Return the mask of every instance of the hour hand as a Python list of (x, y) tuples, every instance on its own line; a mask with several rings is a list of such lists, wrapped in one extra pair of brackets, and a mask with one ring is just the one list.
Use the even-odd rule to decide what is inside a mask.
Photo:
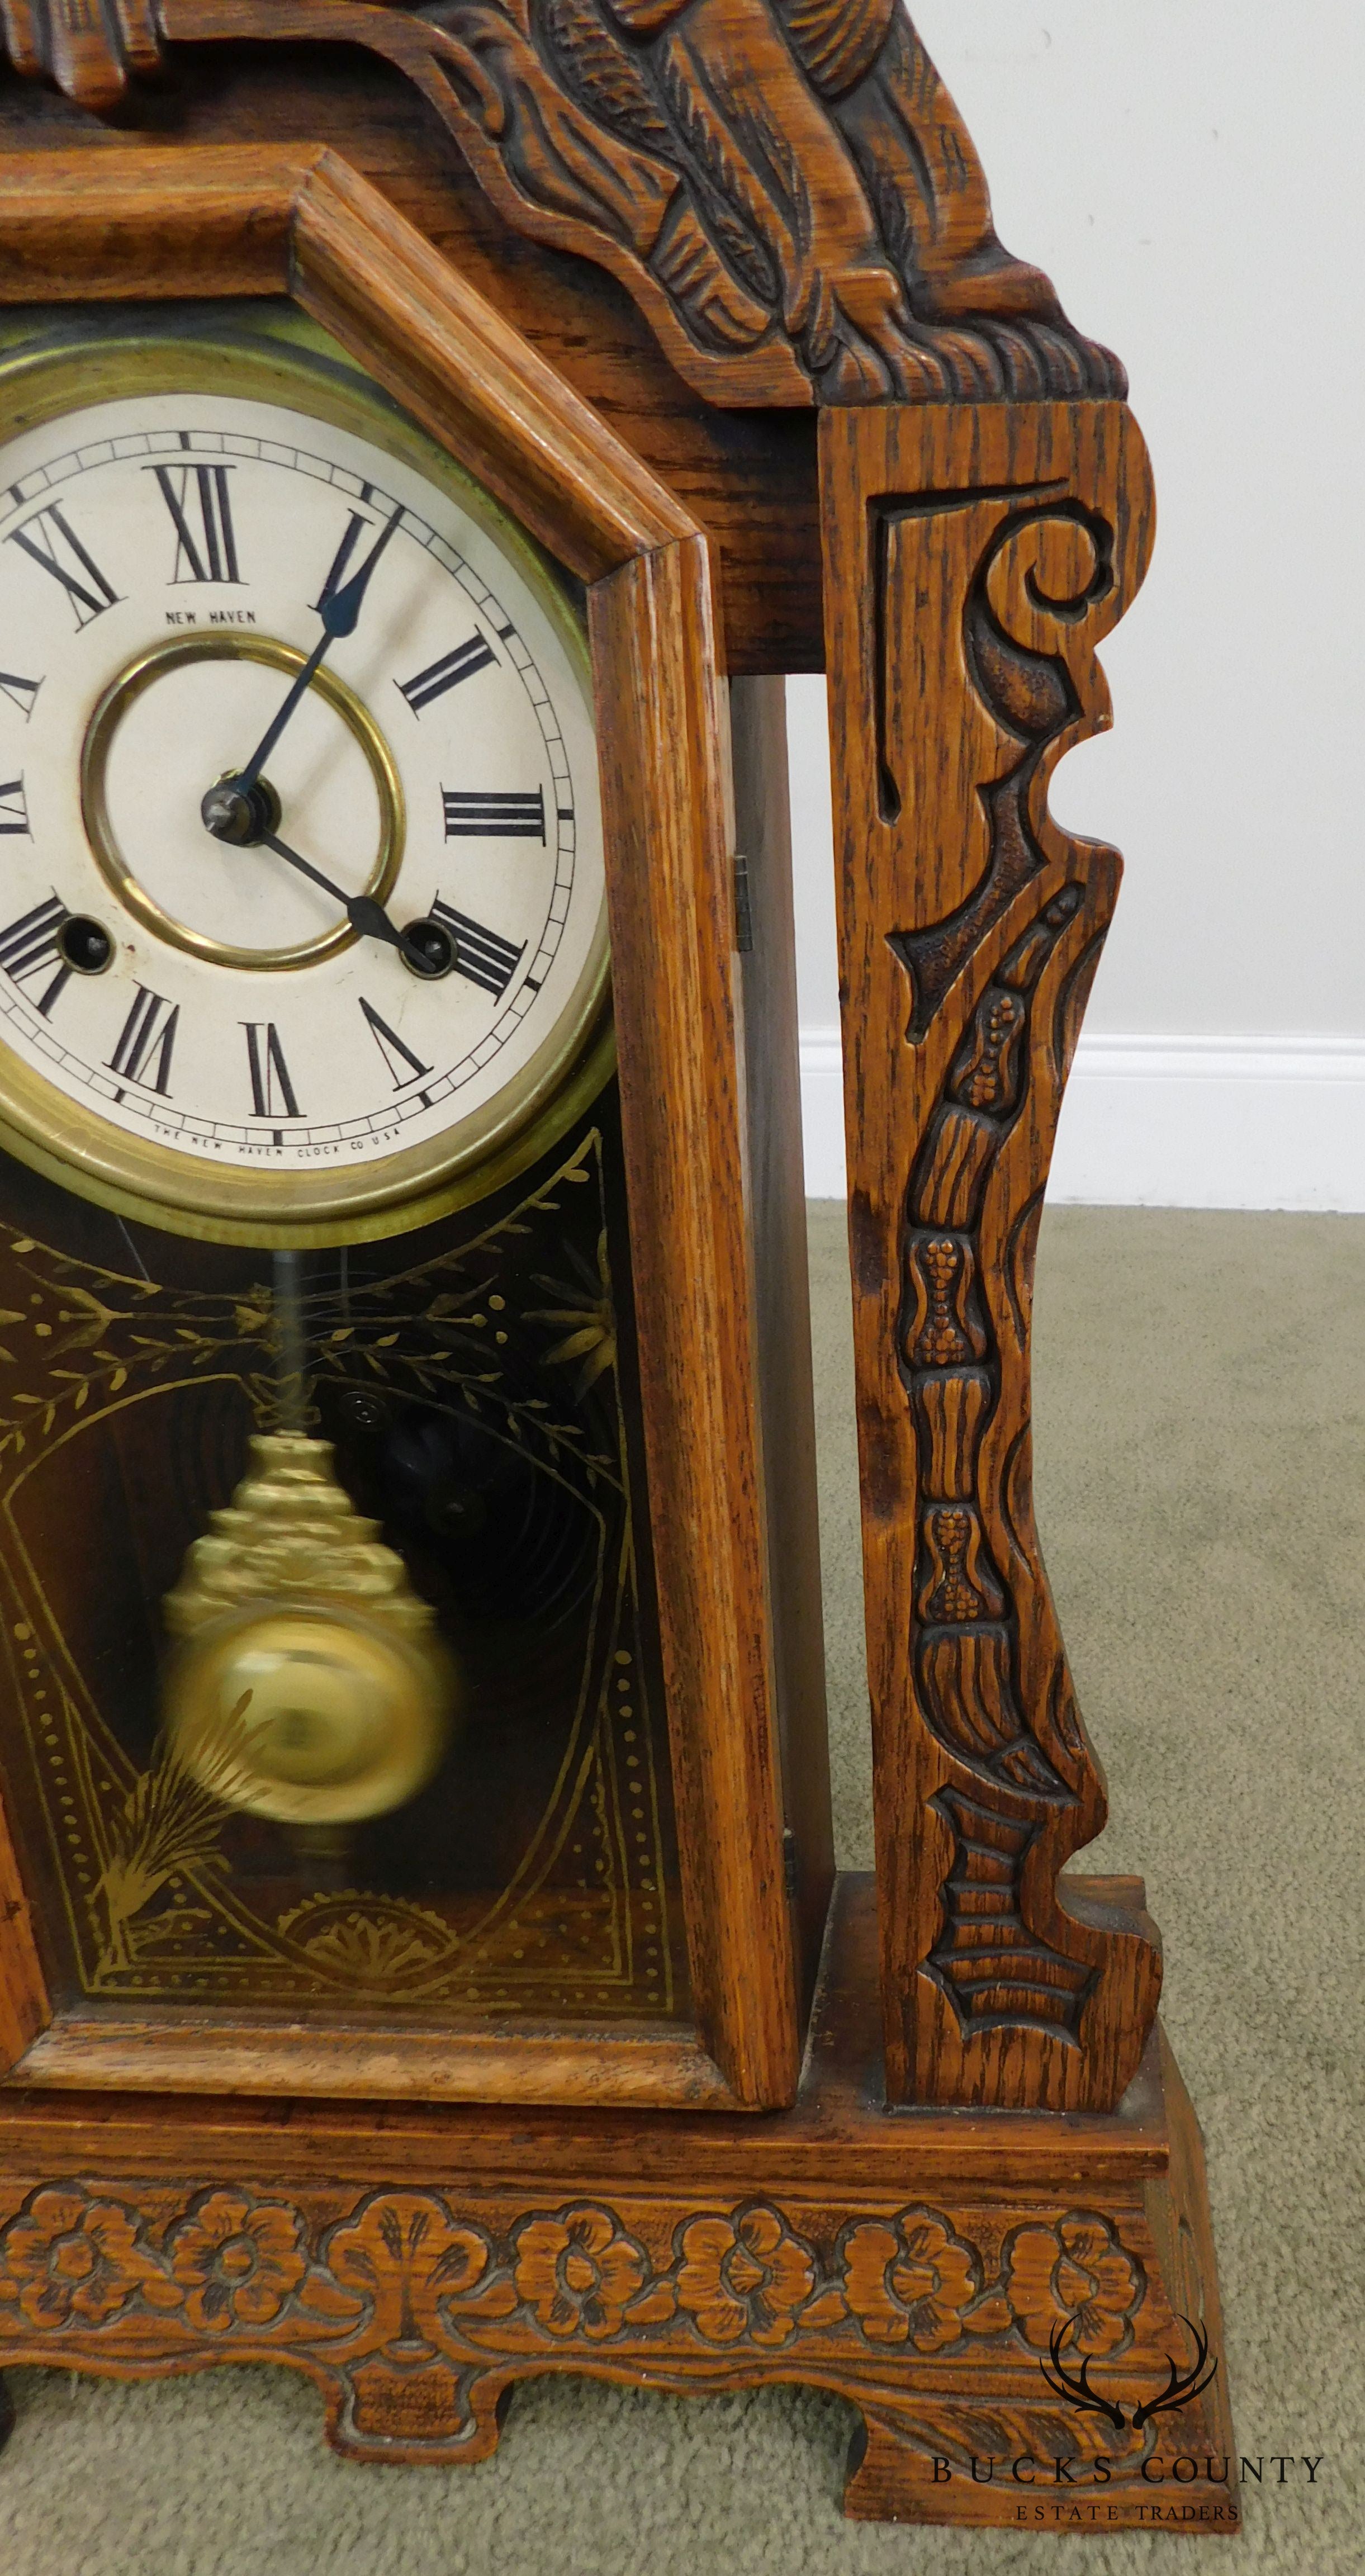
[(398, 928), (377, 901), (366, 895), (349, 896), (322, 871), (273, 833), (262, 832), (259, 845), (269, 848), (331, 896), (341, 907), (356, 934), (375, 938), (397, 948), (413, 971), (428, 977), (442, 970), (415, 935)]

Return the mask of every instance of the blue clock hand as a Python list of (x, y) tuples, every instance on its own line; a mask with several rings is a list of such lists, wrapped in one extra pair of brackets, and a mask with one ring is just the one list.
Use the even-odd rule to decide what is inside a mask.
[(370, 581), (403, 516), (401, 503), (381, 532), (364, 563), (324, 599), (320, 606), (323, 634), (294, 681), (276, 717), (245, 767), (230, 782), (242, 796), (250, 796), (270, 755), (334, 641), (353, 635)]

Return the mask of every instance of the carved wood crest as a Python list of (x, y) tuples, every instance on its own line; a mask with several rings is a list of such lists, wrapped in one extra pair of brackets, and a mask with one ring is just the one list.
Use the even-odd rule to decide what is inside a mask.
[(1005, 252), (994, 233), (984, 173), (963, 123), (898, 0), (435, 0), (417, 9), (404, 0), (0, 0), (0, 31), (15, 71), (47, 80), (88, 112), (136, 119), (141, 85), (174, 78), (177, 46), (230, 40), (354, 42), (395, 65), (430, 101), (503, 218), (517, 231), (605, 266), (639, 302), (673, 364), (712, 403), (742, 406), (1112, 397), (1126, 390), (1119, 362), (1071, 328), (1044, 274)]

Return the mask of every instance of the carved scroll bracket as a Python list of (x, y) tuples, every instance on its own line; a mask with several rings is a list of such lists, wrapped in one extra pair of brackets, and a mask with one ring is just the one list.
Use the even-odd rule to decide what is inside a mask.
[(1064, 834), (1047, 811), (1048, 780), (1066, 749), (1110, 722), (1108, 690), (1093, 652), (1138, 589), (1151, 547), (1152, 494), (1141, 434), (1120, 404), (830, 414), (821, 431), (870, 1685), (876, 1737), (888, 2087), (894, 2100), (1112, 2108), (1137, 2064), (1158, 2001), (1160, 1956), (1146, 1916), (1068, 1904), (1057, 1871), (1104, 1823), (1104, 1782), (1077, 1710), (1032, 1516), (1029, 1366), (1033, 1250), (1062, 1092), (1121, 872), (1117, 852)]
[(417, 9), (404, 0), (0, 0), (0, 33), (16, 70), (54, 82), (76, 105), (100, 115), (135, 113), (137, 81), (161, 68), (163, 47), (235, 40), (353, 42), (394, 65), (430, 102), (508, 225), (550, 246), (574, 251), (611, 271), (638, 301), (680, 374), (713, 404), (749, 406), (1116, 395), (1124, 389), (1117, 361), (1072, 330), (1045, 275), (1001, 249), (972, 142), (898, 0), (437, 0)]

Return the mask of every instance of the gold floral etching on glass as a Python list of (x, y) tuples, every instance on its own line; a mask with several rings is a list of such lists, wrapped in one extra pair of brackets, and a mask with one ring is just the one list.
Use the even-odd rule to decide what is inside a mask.
[[(456, 1927), (434, 1903), (359, 1888), (317, 1889), (266, 1921), (226, 1871), (221, 1848), (238, 1745), (217, 1746), (222, 1796), (165, 1736), (139, 1769), (100, 1713), (25, 1542), (20, 1504), (35, 1467), (110, 1414), (216, 1381), (241, 1387), (258, 1431), (279, 1428), (286, 1328), (274, 1290), (191, 1291), (92, 1267), (5, 1227), (0, 1242), (29, 1283), (29, 1307), (0, 1309), (0, 1496), (4, 1645), (81, 1992), (95, 1999), (321, 2004), (380, 2003), (421, 2013), (516, 2009), (518, 1988), (534, 1989), (535, 2008), (581, 2012), (601, 2002), (655, 2019), (678, 2008), (681, 1928), (670, 1905), (660, 1746), (636, 1635), (637, 1585), (625, 1416), (618, 1384), (601, 1132), (593, 1126), (545, 1182), (470, 1241), (400, 1275), (305, 1296), (311, 1386), (347, 1384), (418, 1396), (437, 1411), (465, 1405), (593, 1514), (596, 1554), (577, 1701), (552, 1789), (510, 1876)], [(576, 1186), (595, 1190), (599, 1220), (597, 1281), (546, 1275), (518, 1319), (541, 1340), (542, 1386), (609, 1386), (615, 1448), (592, 1450), (574, 1410), (502, 1385), (496, 1355), (470, 1366), (452, 1339), (497, 1282), (486, 1270), (472, 1289), (460, 1276), (478, 1255), (486, 1261)], [(576, 1884), (560, 1883), (576, 1853)], [(546, 1967), (557, 1941), (560, 1974)]]

